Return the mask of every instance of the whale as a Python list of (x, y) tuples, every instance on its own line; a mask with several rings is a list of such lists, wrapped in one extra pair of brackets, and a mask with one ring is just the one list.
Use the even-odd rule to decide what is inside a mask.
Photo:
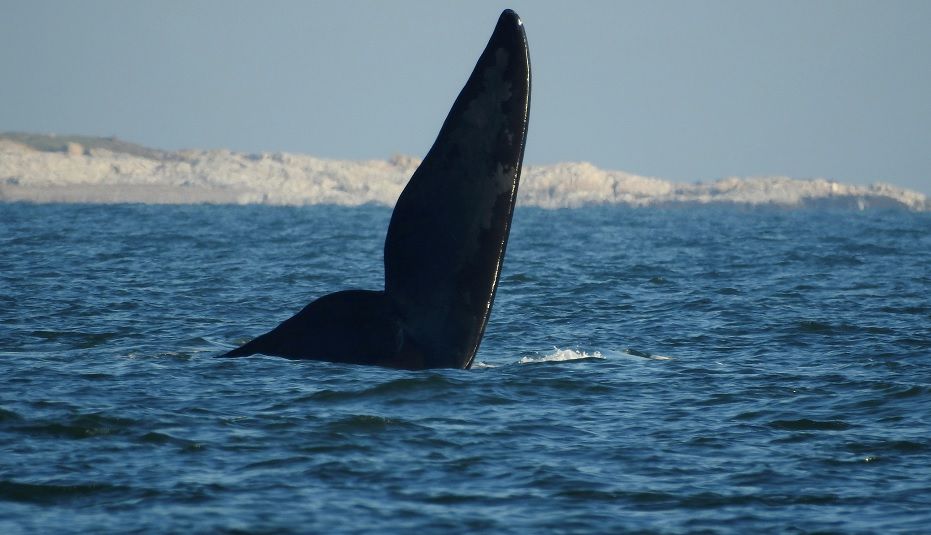
[(529, 50), (523, 23), (515, 12), (505, 9), (469, 77), (454, 102), (434, 143), (400, 194), (391, 216), (384, 246), (384, 288), (380, 290), (347, 289), (320, 297), (270, 331), (221, 356), (238, 357), (260, 354), (271, 356), (413, 370), (440, 368), (469, 369), (473, 363), (490, 316), (502, 268), (516, 200), (528, 128), (531, 86)]

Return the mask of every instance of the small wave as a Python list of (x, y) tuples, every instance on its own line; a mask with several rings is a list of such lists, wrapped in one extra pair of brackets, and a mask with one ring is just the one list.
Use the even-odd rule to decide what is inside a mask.
[(798, 322), (795, 327), (798, 332), (816, 334), (824, 334), (828, 335), (835, 334), (857, 333), (872, 334), (894, 334), (895, 330), (887, 328), (872, 326), (862, 326), (845, 323), (835, 324), (813, 320), (803, 320)]
[(102, 436), (120, 435), (125, 433), (138, 422), (132, 419), (110, 416), (100, 413), (76, 415), (63, 421), (42, 421), (30, 422), (19, 426), (19, 430), (31, 436), (47, 436), (71, 439), (83, 439)]
[(816, 431), (820, 430), (829, 431), (841, 431), (849, 429), (852, 425), (840, 420), (835, 420), (819, 421), (805, 418), (794, 420), (776, 420), (769, 423), (771, 428), (793, 431)]
[[(673, 357), (655, 354), (645, 351), (629, 348), (619, 351), (608, 351), (606, 355), (600, 351), (587, 352), (582, 350), (570, 349), (562, 349), (554, 347), (553, 352), (541, 355), (531, 355), (522, 357), (517, 363), (522, 364), (549, 362), (558, 362), (593, 359), (606, 359), (610, 356), (630, 356), (653, 360), (673, 360)], [(493, 367), (495, 366), (482, 363), (478, 363), (477, 366), (482, 367)]]
[(176, 437), (164, 432), (151, 431), (146, 433), (138, 438), (140, 442), (159, 445), (174, 445), (179, 446), (184, 449), (193, 450), (202, 449), (202, 444), (186, 439)]
[(104, 332), (100, 333), (90, 332), (64, 331), (42, 330), (35, 330), (28, 333), (32, 336), (46, 341), (63, 343), (78, 349), (92, 349), (103, 345), (112, 340), (117, 339), (120, 333), (116, 332)]
[(522, 364), (548, 362), (558, 362), (579, 360), (592, 359), (605, 359), (604, 355), (598, 351), (591, 353), (569, 349), (554, 348), (553, 352), (548, 354), (536, 356), (524, 356), (517, 363)]
[(18, 414), (11, 410), (3, 409), (5, 408), (0, 407), (0, 422), (17, 420), (21, 420), (23, 418)]
[(623, 351), (624, 354), (632, 356), (654, 360), (673, 360), (672, 357), (655, 354), (649, 352), (638, 350), (632, 348), (628, 348)]
[(101, 483), (65, 484), (46, 483), (42, 484), (23, 483), (9, 480), (0, 480), (0, 499), (30, 503), (54, 503), (66, 500), (105, 493), (116, 493), (125, 491), (125, 487)]
[(877, 441), (855, 442), (851, 442), (846, 445), (846, 449), (855, 454), (862, 454), (874, 452), (885, 452), (889, 451), (900, 454), (916, 454), (925, 452), (931, 450), (931, 445), (926, 441), (896, 440), (875, 440)]
[(432, 374), (425, 376), (405, 377), (391, 380), (362, 388), (332, 389), (323, 389), (298, 399), (297, 402), (307, 401), (322, 402), (331, 402), (354, 401), (373, 398), (385, 398), (396, 399), (400, 396), (414, 395), (420, 397), (424, 392), (433, 393), (442, 393), (451, 388), (455, 388), (458, 383), (450, 378), (439, 374)]
[(395, 429), (406, 428), (416, 428), (417, 426), (406, 420), (398, 418), (391, 418), (377, 415), (361, 414), (349, 415), (328, 423), (326, 426), (327, 431), (342, 433), (366, 433), (379, 432), (391, 428)]

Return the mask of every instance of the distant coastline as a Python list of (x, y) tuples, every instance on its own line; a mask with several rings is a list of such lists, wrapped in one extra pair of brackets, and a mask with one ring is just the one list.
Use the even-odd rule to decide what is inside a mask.
[[(392, 206), (420, 159), (397, 155), (387, 160), (348, 161), (323, 159), (301, 154), (283, 153), (239, 153), (226, 150), (198, 150), (162, 151), (112, 138), (9, 133), (0, 135), (0, 202), (35, 202), (189, 204), (194, 203), (295, 205), (331, 204), (352, 205), (374, 203)], [(705, 183), (679, 183), (617, 171), (603, 170), (583, 161), (542, 166), (527, 166), (523, 169), (518, 205), (557, 208), (610, 204), (641, 206), (726, 203), (752, 206), (823, 207), (850, 209), (894, 208), (931, 212), (931, 201), (924, 194), (883, 183), (866, 186), (849, 185), (826, 179), (803, 180), (780, 176), (739, 178), (733, 177)]]

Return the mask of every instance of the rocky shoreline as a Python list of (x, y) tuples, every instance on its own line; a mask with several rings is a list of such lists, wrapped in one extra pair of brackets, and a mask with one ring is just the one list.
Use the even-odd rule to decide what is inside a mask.
[[(84, 143), (63, 138), (57, 143), (40, 143), (33, 140), (56, 140), (54, 136), (15, 139), (0, 136), (0, 202), (29, 202), (185, 204), (194, 203), (296, 205), (333, 204), (350, 206), (371, 203), (392, 206), (420, 160), (398, 155), (388, 160), (351, 161), (322, 159), (307, 155), (286, 153), (247, 154), (223, 150), (158, 151), (108, 138), (80, 138)], [(602, 170), (586, 162), (524, 167), (518, 201), (520, 205), (557, 208), (607, 204), (642, 206), (725, 203), (758, 206), (850, 208), (899, 208), (915, 211), (931, 211), (931, 201), (924, 194), (886, 184), (855, 186), (824, 179), (803, 180), (786, 177), (727, 178), (706, 183), (679, 183), (617, 171)]]

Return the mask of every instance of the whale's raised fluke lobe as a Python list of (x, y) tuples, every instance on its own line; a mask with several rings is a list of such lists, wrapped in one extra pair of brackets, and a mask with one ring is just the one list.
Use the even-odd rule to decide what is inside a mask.
[(354, 290), (334, 293), (318, 299), (268, 333), (224, 356), (241, 356), (259, 353), (298, 359), (310, 359), (414, 369), (447, 367), (470, 368), (480, 342), (491, 310), (505, 252), (517, 191), (528, 125), (530, 96), (530, 66), (526, 38), (520, 18), (508, 9), (500, 17), (491, 38), (445, 120), (436, 141), (398, 199), (390, 222), (385, 247), (385, 288), (384, 292)]

